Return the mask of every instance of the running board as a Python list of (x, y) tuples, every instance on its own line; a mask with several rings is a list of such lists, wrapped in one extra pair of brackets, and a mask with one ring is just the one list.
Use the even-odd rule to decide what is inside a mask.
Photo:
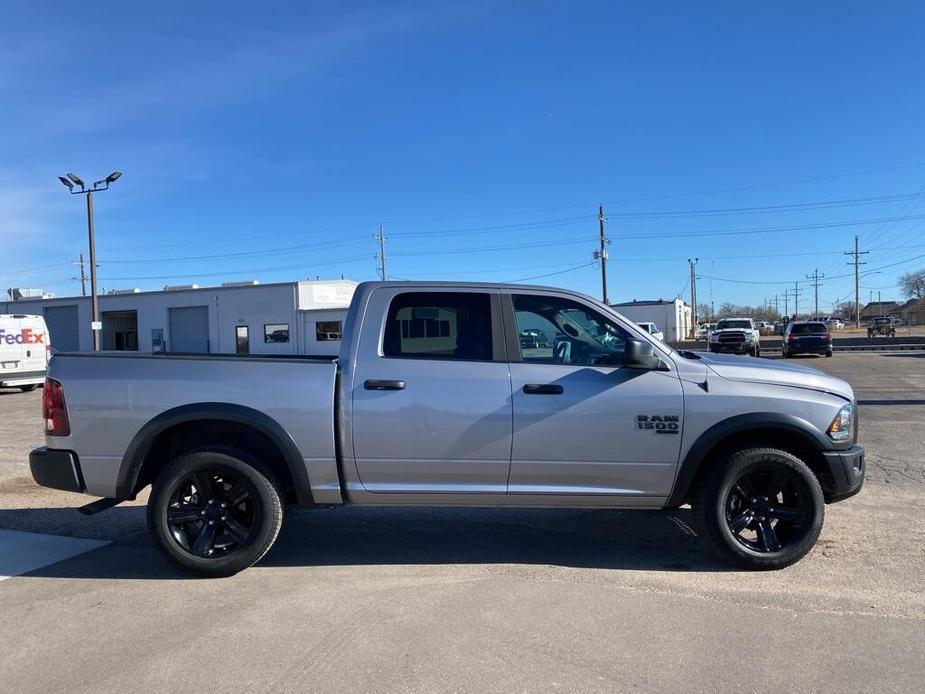
[(124, 500), (111, 498), (102, 498), (78, 508), (78, 510), (81, 514), (89, 516), (105, 511), (121, 503)]

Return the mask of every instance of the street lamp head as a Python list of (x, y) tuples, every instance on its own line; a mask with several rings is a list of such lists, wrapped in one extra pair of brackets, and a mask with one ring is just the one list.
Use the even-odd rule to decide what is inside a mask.
[(84, 182), (77, 176), (73, 173), (67, 173), (67, 178), (71, 180), (73, 183), (82, 187), (84, 186)]
[(111, 184), (121, 177), (121, 172), (117, 171), (113, 171), (110, 175), (106, 177), (105, 181), (107, 184)]
[(63, 176), (59, 176), (58, 178), (62, 183), (63, 184), (68, 187), (69, 191), (73, 189), (73, 183), (69, 180)]

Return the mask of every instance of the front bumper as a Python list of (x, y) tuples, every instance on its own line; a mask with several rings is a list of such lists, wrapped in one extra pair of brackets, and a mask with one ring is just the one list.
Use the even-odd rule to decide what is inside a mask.
[(864, 484), (865, 460), (865, 451), (861, 446), (855, 445), (848, 449), (835, 451), (824, 451), (822, 454), (828, 466), (828, 470), (823, 487), (826, 501), (832, 503), (846, 499), (858, 493)]
[(720, 353), (745, 354), (754, 350), (757, 345), (753, 342), (746, 342), (744, 343), (710, 343), (710, 348), (711, 352)]
[(65, 450), (51, 449), (43, 446), (32, 451), (29, 456), (30, 469), (35, 482), (41, 486), (73, 492), (84, 492), (85, 488), (77, 456), (74, 452)]

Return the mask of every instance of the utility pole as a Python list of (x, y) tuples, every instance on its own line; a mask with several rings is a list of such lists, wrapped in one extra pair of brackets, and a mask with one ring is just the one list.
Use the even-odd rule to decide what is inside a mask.
[(378, 241), (380, 250), (378, 255), (376, 256), (379, 261), (379, 276), (382, 281), (387, 281), (386, 263), (385, 240), (387, 240), (383, 232), (383, 225), (380, 225), (377, 234), (372, 237)]
[(799, 293), (803, 290), (800, 290), (798, 281), (794, 281), (795, 286), (793, 290), (794, 302), (794, 321), (798, 316), (798, 305)]
[(111, 184), (121, 177), (121, 172), (115, 171), (104, 179), (96, 181), (89, 188), (77, 175), (70, 173), (58, 177), (62, 184), (66, 186), (71, 194), (82, 194), (86, 196), (89, 242), (90, 281), (91, 287), (91, 328), (93, 351), (100, 351), (100, 333), (102, 326), (100, 319), (97, 287), (94, 224), (93, 211), (93, 193), (108, 190)]
[(86, 279), (83, 253), (80, 253), (79, 258), (80, 279), (82, 291), (82, 296), (86, 296)]
[(606, 271), (606, 263), (608, 255), (606, 246), (610, 243), (609, 239), (606, 237), (605, 232), (606, 217), (604, 213), (604, 208), (600, 204), (598, 217), (599, 223), (599, 238), (600, 246), (599, 250), (594, 253), (594, 258), (600, 261), (602, 288), (602, 299), (604, 304), (609, 304)]
[(814, 317), (819, 318), (819, 287), (822, 285), (819, 281), (820, 278), (824, 278), (824, 274), (820, 274), (817, 267), (812, 275), (806, 275), (807, 279), (812, 279), (813, 281), (810, 285), (814, 287)]
[(700, 258), (695, 258), (693, 259), (688, 259), (690, 270), (691, 299), (692, 309), (692, 321), (690, 333), (691, 340), (696, 337), (697, 323), (697, 302), (696, 279), (696, 264)]
[(784, 315), (789, 319), (789, 289), (785, 289), (784, 295), (784, 299), (785, 307)]
[(854, 241), (854, 251), (848, 251), (843, 253), (846, 255), (852, 255), (855, 259), (847, 264), (854, 265), (855, 279), (855, 328), (860, 328), (859, 285), (859, 266), (867, 263), (860, 262), (860, 256), (868, 253), (870, 251), (859, 251), (858, 244), (858, 237), (856, 234)]

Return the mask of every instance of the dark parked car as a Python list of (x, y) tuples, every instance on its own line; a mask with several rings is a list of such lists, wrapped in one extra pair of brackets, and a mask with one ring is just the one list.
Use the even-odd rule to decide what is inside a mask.
[(782, 353), (784, 357), (789, 358), (798, 354), (823, 354), (827, 357), (831, 357), (833, 353), (832, 336), (826, 324), (822, 322), (808, 321), (806, 322), (796, 322), (788, 324), (783, 333)]

